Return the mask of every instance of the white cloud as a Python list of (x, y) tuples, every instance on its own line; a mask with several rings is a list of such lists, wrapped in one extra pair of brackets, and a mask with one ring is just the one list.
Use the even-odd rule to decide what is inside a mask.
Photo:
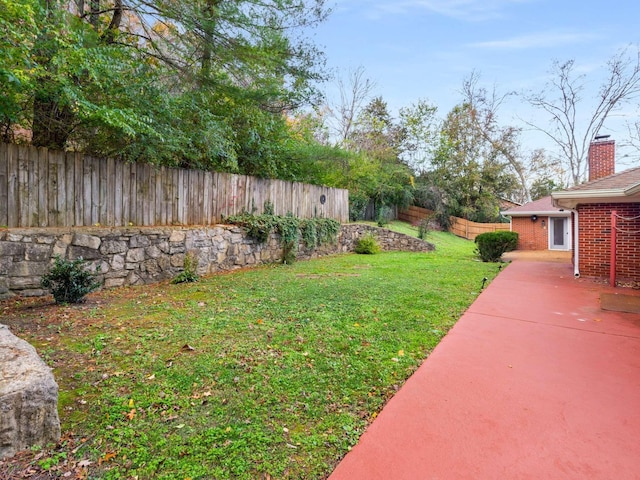
[(598, 38), (598, 36), (590, 33), (570, 33), (548, 32), (542, 32), (533, 34), (519, 36), (506, 39), (472, 43), (467, 46), (477, 48), (499, 50), (517, 50), (539, 48), (554, 48), (562, 45), (579, 44), (591, 41)]
[(368, 15), (377, 18), (390, 14), (410, 14), (419, 11), (424, 11), (465, 21), (482, 21), (505, 17), (505, 8), (515, 4), (529, 3), (537, 0), (394, 0), (371, 0), (367, 1), (371, 8)]

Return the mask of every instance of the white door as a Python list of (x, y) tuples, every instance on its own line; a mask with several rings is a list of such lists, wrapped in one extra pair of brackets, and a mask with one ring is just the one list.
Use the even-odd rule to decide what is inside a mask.
[(570, 238), (569, 219), (566, 217), (550, 217), (549, 220), (550, 224), (549, 235), (549, 248), (553, 250), (568, 250), (570, 247)]

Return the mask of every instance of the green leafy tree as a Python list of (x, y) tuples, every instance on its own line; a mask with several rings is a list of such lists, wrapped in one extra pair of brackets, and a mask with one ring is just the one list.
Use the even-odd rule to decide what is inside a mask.
[(448, 217), (452, 215), (480, 222), (491, 222), (499, 220), (499, 199), (503, 197), (508, 198), (518, 187), (518, 179), (508, 170), (506, 161), (490, 142), (487, 142), (474, 123), (474, 109), (467, 103), (455, 107), (448, 115), (442, 126), (439, 143), (432, 161), (431, 169), (418, 178), (418, 198), (422, 201), (422, 205), (436, 211), (438, 219), (443, 226), (448, 226)]
[(31, 130), (33, 144), (55, 148), (74, 148), (98, 155), (117, 155), (130, 160), (142, 159), (165, 165), (221, 169), (265, 176), (289, 175), (284, 145), (292, 140), (284, 113), (317, 99), (315, 83), (323, 78), (321, 53), (299, 34), (305, 29), (323, 21), (327, 14), (323, 0), (248, 0), (237, 2), (189, 0), (178, 3), (171, 0), (141, 3), (130, 0), (78, 0), (74, 3), (60, 3), (55, 0), (23, 0), (19, 5), (13, 0), (0, 0), (0, 24), (7, 33), (0, 42), (0, 78), (8, 93), (2, 100), (0, 115), (5, 140), (11, 137), (20, 126)]

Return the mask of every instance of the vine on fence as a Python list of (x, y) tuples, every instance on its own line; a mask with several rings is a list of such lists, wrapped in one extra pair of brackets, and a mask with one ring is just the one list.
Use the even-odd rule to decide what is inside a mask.
[(265, 243), (272, 232), (280, 236), (283, 249), (283, 263), (289, 264), (295, 262), (299, 240), (301, 239), (305, 247), (314, 248), (324, 244), (335, 242), (340, 228), (340, 223), (333, 219), (317, 217), (306, 219), (297, 218), (290, 212), (285, 216), (275, 215), (272, 202), (265, 201), (263, 214), (255, 214), (255, 207), (251, 213), (244, 211), (240, 214), (225, 218), (226, 222), (245, 228), (249, 237), (254, 239), (260, 243)]

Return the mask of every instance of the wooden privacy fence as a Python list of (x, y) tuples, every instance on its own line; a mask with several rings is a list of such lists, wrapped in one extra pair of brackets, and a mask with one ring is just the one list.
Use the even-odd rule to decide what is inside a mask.
[(481, 223), (473, 222), (457, 217), (451, 217), (451, 226), (449, 231), (457, 236), (470, 240), (474, 240), (479, 235), (483, 233), (503, 230), (510, 231), (510, 223)]
[(398, 213), (398, 219), (413, 224), (418, 224), (422, 220), (427, 218), (435, 213), (431, 210), (420, 207), (414, 206), (410, 206), (406, 209), (400, 210)]
[(146, 164), (88, 157), (76, 152), (62, 152), (29, 146), (0, 143), (0, 226), (15, 227), (62, 227), (99, 225), (103, 226), (204, 225), (219, 223), (223, 217), (255, 209), (261, 213), (265, 202), (270, 201), (274, 206), (275, 214), (284, 215), (290, 212), (301, 218), (324, 217), (344, 222), (348, 221), (348, 191), (344, 190), (300, 183), (231, 174), (161, 167)]
[[(510, 230), (510, 223), (481, 223), (473, 222), (457, 217), (450, 217), (451, 225), (449, 231), (457, 236), (470, 240), (474, 240), (479, 234), (501, 230)], [(427, 218), (435, 212), (424, 208), (414, 206), (410, 206), (408, 209), (400, 211), (397, 217), (401, 220), (414, 224), (425, 218)]]

